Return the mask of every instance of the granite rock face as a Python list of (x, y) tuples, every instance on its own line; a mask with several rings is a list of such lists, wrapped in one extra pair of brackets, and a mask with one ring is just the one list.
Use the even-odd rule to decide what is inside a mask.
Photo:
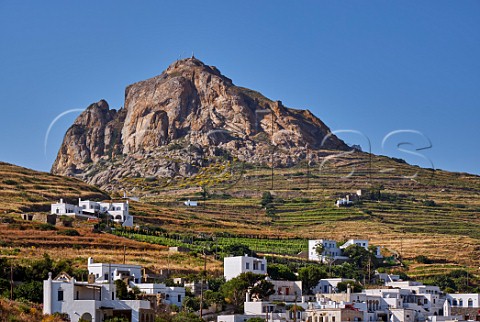
[(228, 156), (249, 163), (268, 164), (272, 162), (280, 166), (290, 166), (305, 158), (307, 149), (328, 154), (328, 150), (349, 150), (345, 143), (330, 133), (330, 129), (319, 119), (307, 110), (298, 110), (285, 107), (280, 101), (273, 101), (254, 91), (236, 86), (215, 67), (206, 65), (194, 57), (174, 62), (161, 75), (131, 85), (126, 88), (124, 109), (110, 110), (106, 101), (102, 100), (89, 106), (76, 120), (67, 132), (51, 171), (56, 174), (75, 176), (106, 189), (115, 189), (114, 182), (127, 177), (172, 177), (177, 175), (188, 176), (196, 173), (208, 158)]

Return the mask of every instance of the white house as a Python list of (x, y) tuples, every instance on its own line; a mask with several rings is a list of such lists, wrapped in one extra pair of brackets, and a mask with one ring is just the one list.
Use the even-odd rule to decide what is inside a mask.
[[(459, 294), (448, 294), (447, 293), (446, 298), (448, 302), (452, 308), (458, 307), (459, 308), (480, 308), (480, 294), (476, 293), (461, 293)], [(479, 310), (479, 314), (480, 316), (480, 312)]]
[(58, 203), (51, 204), (51, 214), (64, 215), (82, 215), (83, 213), (81, 207), (80, 207), (70, 204), (64, 202), (62, 198)]
[[(244, 314), (220, 315), (217, 318), (217, 322), (244, 322), (252, 318), (259, 318), (264, 319), (269, 322), (282, 322), (305, 321), (305, 308), (307, 307), (307, 303), (300, 302), (296, 303), (292, 302), (284, 302), (286, 303), (270, 301), (252, 301), (247, 292), (246, 300), (244, 303)], [(301, 308), (297, 310), (291, 310), (287, 308), (292, 305), (296, 305)]]
[(275, 293), (269, 296), (269, 301), (290, 302), (294, 302), (300, 300), (302, 296), (302, 281), (293, 281), (273, 280), (266, 278), (267, 281), (273, 284)]
[(184, 204), (185, 206), (196, 207), (198, 206), (198, 202), (197, 201), (193, 201), (189, 199), (190, 200), (185, 201)]
[(339, 283), (346, 282), (352, 282), (352, 286), (355, 281), (353, 279), (337, 278), (331, 278), (327, 279), (321, 279), (317, 285), (312, 291), (316, 294), (318, 293), (325, 294), (331, 294), (339, 292), (337, 288)]
[[(336, 241), (327, 239), (318, 239), (314, 240), (308, 240), (308, 259), (314, 261), (320, 261), (326, 263), (330, 263), (333, 261), (345, 261), (349, 259), (348, 257), (343, 255), (346, 248), (351, 245), (356, 245), (365, 248), (367, 251), (369, 245), (368, 240), (360, 239), (350, 239), (342, 245), (338, 246)], [(378, 258), (382, 258), (380, 251), (380, 247), (376, 247), (374, 255)], [(323, 251), (321, 255), (318, 255), (316, 250), (319, 245), (323, 245)]]
[(267, 274), (267, 262), (265, 258), (261, 259), (252, 257), (247, 255), (243, 256), (225, 257), (224, 260), (224, 276), (227, 281), (238, 276), (243, 273), (247, 272), (251, 272), (256, 274), (260, 274), (264, 275)]
[[(338, 259), (346, 260), (349, 258), (342, 255), (343, 251), (337, 246), (337, 242), (333, 240), (323, 239), (319, 239), (315, 240), (308, 240), (308, 259), (315, 261), (327, 262), (331, 260), (340, 260)], [(319, 245), (323, 245), (323, 253), (319, 256), (316, 249)]]
[[(356, 245), (362, 247), (368, 251), (369, 249), (369, 241), (365, 239), (350, 239), (342, 245), (340, 247), (341, 249), (345, 249), (350, 246), (352, 245)], [(375, 249), (375, 253), (374, 255), (378, 258), (382, 258), (382, 256), (380, 252), (380, 247), (377, 246)]]
[(73, 216), (77, 216), (87, 218), (97, 218), (99, 214), (107, 214), (114, 222), (122, 224), (125, 227), (133, 227), (133, 217), (129, 213), (129, 203), (128, 202), (97, 202), (89, 200), (83, 200), (79, 198), (78, 206), (65, 203), (60, 198), (60, 202), (51, 205), (51, 214)]
[(123, 317), (128, 319), (133, 322), (147, 321), (145, 320), (153, 321), (154, 315), (150, 301), (140, 300), (119, 300), (116, 295), (115, 287), (113, 283), (97, 283), (79, 282), (65, 274), (62, 274), (53, 280), (50, 272), (48, 279), (44, 281), (44, 293), (43, 314), (63, 313), (67, 314), (71, 322), (78, 322), (81, 318), (85, 321), (100, 322), (109, 317)]
[(174, 304), (180, 307), (182, 306), (182, 302), (185, 296), (185, 287), (168, 287), (162, 283), (147, 283), (143, 281), (142, 267), (138, 265), (126, 264), (95, 263), (91, 256), (88, 260), (88, 268), (89, 274), (94, 274), (96, 283), (109, 283), (110, 281), (114, 281), (118, 279), (124, 280), (128, 278), (130, 287), (138, 287), (140, 291), (146, 294), (161, 294), (167, 304)]

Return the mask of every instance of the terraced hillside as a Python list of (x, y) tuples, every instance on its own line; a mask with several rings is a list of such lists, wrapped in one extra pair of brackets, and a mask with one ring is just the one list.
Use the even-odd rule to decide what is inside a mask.
[[(219, 163), (214, 171), (210, 166), (194, 178), (172, 180), (168, 183), (158, 180), (137, 178), (135, 184), (142, 201), (132, 206), (138, 222), (151, 229), (161, 227), (162, 231), (176, 232), (184, 236), (182, 243), (190, 243), (200, 233), (215, 237), (216, 243), (242, 242), (263, 253), (275, 253), (285, 255), (295, 255), (300, 251), (306, 251), (306, 239), (323, 237), (344, 240), (351, 237), (369, 238), (376, 245), (383, 246), (386, 253), (401, 255), (405, 259), (423, 255), (435, 261), (478, 267), (480, 255), (480, 177), (471, 175), (415, 167), (398, 160), (356, 152), (333, 159), (322, 166), (318, 163), (285, 169), (274, 169), (272, 190), (272, 170), (267, 166), (243, 166), (229, 162)], [(377, 198), (363, 198), (352, 207), (339, 208), (334, 205), (335, 200), (359, 189), (378, 194)], [(274, 197), (272, 214), (268, 215), (259, 203), (264, 191), (270, 191)], [(166, 234), (156, 231), (157, 237), (149, 237), (151, 242), (162, 244), (178, 244), (179, 240), (164, 238)], [(200, 207), (185, 207), (182, 202), (188, 199), (200, 200)], [(146, 240), (139, 235), (130, 233), (129, 237)], [(198, 246), (202, 243), (199, 237)]]
[(77, 179), (52, 175), (48, 173), (36, 171), (5, 163), (0, 162), (0, 213), (12, 213), (25, 212), (48, 211), (52, 202), (61, 198), (73, 201), (78, 198), (106, 200), (111, 198), (106, 193), (95, 187), (87, 184)]
[[(451, 270), (469, 267), (472, 274), (476, 275), (480, 256), (480, 177), (471, 175), (414, 167), (397, 160), (356, 152), (332, 159), (323, 164), (317, 161), (291, 168), (273, 169), (265, 165), (247, 165), (234, 160), (219, 159), (190, 178), (173, 178), (168, 181), (157, 178), (127, 178), (125, 184), (141, 201), (131, 203), (131, 210), (139, 227), (131, 231), (116, 230), (115, 234), (93, 233), (91, 223), (77, 222), (73, 224), (80, 236), (68, 236), (63, 232), (70, 228), (61, 226), (49, 231), (43, 224), (20, 221), (19, 214), (24, 211), (44, 212), (50, 202), (60, 198), (73, 200), (79, 197), (99, 200), (110, 197), (95, 188), (73, 179), (54, 176), (4, 164), (0, 168), (4, 175), (0, 192), (4, 222), (0, 224), (1, 254), (20, 261), (24, 258), (39, 257), (46, 251), (54, 258), (72, 258), (80, 266), (84, 266), (87, 257), (93, 255), (96, 259), (122, 262), (125, 244), (127, 261), (144, 265), (157, 272), (161, 270), (182, 271), (201, 270), (203, 259), (187, 253), (169, 254), (165, 246), (185, 246), (198, 253), (205, 247), (245, 244), (258, 253), (300, 259), (305, 252), (308, 238), (332, 238), (338, 241), (353, 237), (369, 238), (373, 244), (382, 246), (384, 254), (401, 256), (408, 265), (408, 273), (419, 278), (443, 274)], [(335, 200), (362, 188), (363, 196), (351, 207), (335, 207)], [(208, 256), (208, 267), (211, 272), (221, 272), (221, 263), (216, 256)], [(267, 210), (259, 204), (265, 191), (272, 193), (273, 199)], [(427, 256), (431, 264), (415, 264), (414, 258), (419, 255)], [(199, 201), (199, 207), (187, 207), (182, 203), (189, 199)], [(118, 191), (113, 193), (113, 198), (124, 193)]]

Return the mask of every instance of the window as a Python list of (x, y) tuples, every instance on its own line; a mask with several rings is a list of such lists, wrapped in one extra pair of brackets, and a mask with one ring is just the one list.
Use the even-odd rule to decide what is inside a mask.
[(62, 289), (59, 289), (57, 293), (57, 297), (58, 301), (63, 301), (64, 299), (64, 294)]
[(428, 300), (426, 299), (424, 299), (424, 304), (428, 304)]
[(104, 276), (104, 280), (108, 280), (108, 273), (105, 273)]
[(262, 263), (261, 266), (261, 270), (264, 271), (265, 269), (265, 264)]
[(181, 294), (178, 294), (177, 299), (179, 304), (180, 303), (182, 302)]
[(246, 263), (246, 269), (250, 269), (250, 263)]
[(468, 299), (468, 307), (473, 307), (473, 301), (470, 297), (470, 299)]

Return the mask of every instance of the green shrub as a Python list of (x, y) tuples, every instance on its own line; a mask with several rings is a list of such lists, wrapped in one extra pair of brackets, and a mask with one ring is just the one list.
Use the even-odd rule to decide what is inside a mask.
[(57, 230), (57, 229), (54, 225), (46, 223), (43, 223), (38, 226), (38, 230), (46, 231), (53, 230)]
[(57, 233), (58, 235), (75, 236), (80, 236), (80, 234), (77, 230), (73, 229), (65, 229), (67, 230), (59, 231)]

